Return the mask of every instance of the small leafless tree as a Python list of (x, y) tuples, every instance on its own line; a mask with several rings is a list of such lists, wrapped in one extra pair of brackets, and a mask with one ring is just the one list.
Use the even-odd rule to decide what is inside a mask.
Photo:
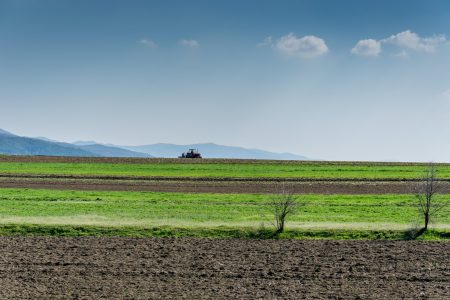
[(273, 213), (274, 221), (274, 225), (276, 228), (275, 234), (278, 235), (284, 231), (285, 227), (286, 220), (288, 216), (296, 213), (297, 209), (297, 205), (298, 205), (293, 193), (293, 189), (283, 185), (278, 194), (274, 195), (270, 204), (271, 209)]
[(416, 201), (420, 216), (423, 217), (424, 226), (414, 235), (415, 239), (429, 229), (428, 228), (430, 222), (442, 209), (448, 205), (448, 201), (444, 199), (436, 197), (439, 194), (445, 192), (445, 187), (442, 183), (442, 181), (438, 178), (436, 168), (434, 164), (430, 164), (423, 176), (418, 183), (415, 188), (415, 195)]

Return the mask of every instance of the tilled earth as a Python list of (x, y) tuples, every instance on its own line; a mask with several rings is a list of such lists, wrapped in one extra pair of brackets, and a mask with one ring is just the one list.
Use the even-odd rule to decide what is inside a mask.
[(74, 238), (48, 237), (0, 237), (0, 299), (216, 299), (300, 299), (304, 298), (361, 299), (398, 299), (403, 298), (450, 299), (450, 243), (439, 242), (385, 241), (322, 241), (205, 239), (183, 238), (176, 239), (98, 238), (94, 237)]
[[(280, 189), (280, 182), (265, 180), (256, 181), (252, 180), (213, 180), (209, 179), (201, 180), (191, 180), (187, 179), (169, 180), (167, 178), (139, 180), (127, 178), (123, 179), (78, 178), (74, 177), (62, 178), (40, 178), (34, 177), (28, 178), (24, 176), (6, 176), (0, 173), (0, 188), (23, 188), (69, 190), (136, 191), (173, 192), (204, 193), (272, 193)], [(293, 192), (299, 194), (401, 194), (412, 193), (417, 185), (417, 182), (407, 181), (376, 181), (372, 180), (346, 181), (303, 180), (301, 181), (292, 181), (288, 183)], [(450, 193), (450, 182), (441, 182), (442, 186), (445, 187), (444, 193)]]

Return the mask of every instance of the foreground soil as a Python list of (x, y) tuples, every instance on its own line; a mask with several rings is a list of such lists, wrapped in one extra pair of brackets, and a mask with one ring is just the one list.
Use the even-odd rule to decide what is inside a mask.
[(189, 238), (173, 239), (94, 238), (20, 237), (1, 237), (0, 242), (0, 299), (52, 299), (56, 298), (73, 299), (214, 299), (262, 298), (266, 299), (339, 298), (388, 299), (411, 298), (445, 299), (450, 297), (450, 243), (398, 241), (309, 241), (277, 240), (197, 239)]

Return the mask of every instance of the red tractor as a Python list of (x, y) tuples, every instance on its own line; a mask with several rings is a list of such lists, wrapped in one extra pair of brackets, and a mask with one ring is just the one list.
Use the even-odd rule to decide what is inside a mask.
[(201, 154), (199, 153), (197, 149), (189, 149), (189, 151), (185, 153), (182, 153), (182, 155), (178, 157), (180, 158), (202, 158)]

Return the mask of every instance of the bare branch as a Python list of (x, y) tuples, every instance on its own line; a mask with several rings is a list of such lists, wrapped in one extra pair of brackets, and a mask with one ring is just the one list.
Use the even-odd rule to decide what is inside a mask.
[(429, 222), (436, 217), (436, 216), (441, 210), (449, 205), (448, 199), (439, 198), (438, 195), (444, 193), (446, 187), (442, 183), (437, 175), (437, 171), (435, 165), (430, 164), (424, 173), (419, 182), (416, 186), (414, 190), (418, 208), (420, 214), (423, 218), (424, 226), (418, 233), (415, 237), (417, 237), (425, 232), (428, 228)]
[(293, 189), (283, 184), (280, 189), (279, 193), (273, 196), (271, 203), (270, 201), (270, 206), (272, 210), (274, 218), (274, 222), (273, 224), (276, 228), (275, 234), (283, 233), (285, 226), (286, 218), (290, 215), (295, 214), (297, 209), (297, 202), (293, 193)]

